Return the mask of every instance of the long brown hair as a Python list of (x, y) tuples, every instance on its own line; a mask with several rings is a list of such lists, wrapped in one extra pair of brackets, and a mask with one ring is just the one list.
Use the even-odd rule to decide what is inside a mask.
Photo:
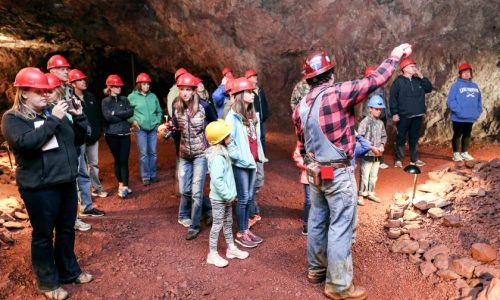
[(175, 101), (174, 108), (178, 114), (183, 115), (186, 108), (190, 108), (194, 116), (198, 111), (199, 103), (199, 97), (196, 91), (196, 89), (193, 89), (193, 94), (187, 105), (185, 103), (181, 98), (179, 93)]
[(256, 112), (253, 103), (249, 104), (247, 108), (246, 109), (246, 104), (244, 100), (244, 95), (245, 91), (239, 93), (234, 96), (234, 102), (232, 105), (233, 112), (234, 111), (242, 116), (243, 121), (244, 125), (249, 126), (249, 114), (255, 125), (257, 123)]
[(37, 114), (33, 109), (26, 105), (26, 100), (22, 95), (23, 91), (29, 89), (27, 88), (23, 88), (19, 87), (16, 92), (13, 103), (13, 106), (8, 110), (20, 115), (25, 118), (29, 120), (31, 120), (35, 119)]

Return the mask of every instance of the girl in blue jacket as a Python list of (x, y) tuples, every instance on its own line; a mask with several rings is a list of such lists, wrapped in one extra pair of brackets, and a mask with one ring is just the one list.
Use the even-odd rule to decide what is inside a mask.
[(482, 112), (482, 100), (481, 93), (477, 84), (472, 81), (472, 68), (469, 64), (465, 63), (460, 65), (458, 69), (459, 73), (459, 77), (451, 87), (447, 101), (448, 106), (451, 111), (451, 117), (453, 129), (453, 136), (452, 140), (453, 156), (453, 161), (471, 160), (475, 159), (468, 153), (468, 147), (470, 143), (473, 123), (478, 119)]

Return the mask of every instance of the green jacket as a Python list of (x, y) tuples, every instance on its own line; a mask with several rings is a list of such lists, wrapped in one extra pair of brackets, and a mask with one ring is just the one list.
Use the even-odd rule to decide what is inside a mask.
[(131, 123), (135, 120), (139, 125), (142, 130), (153, 130), (156, 126), (160, 124), (162, 120), (162, 110), (157, 97), (153, 92), (149, 92), (145, 95), (141, 94), (138, 90), (134, 90), (128, 97), (131, 107), (133, 107), (134, 113), (132, 117), (127, 120)]
[(209, 147), (205, 152), (208, 162), (208, 168), (210, 175), (210, 191), (209, 195), (210, 199), (220, 202), (231, 202), (236, 197), (237, 193), (235, 182), (232, 169), (231, 161), (228, 153), (224, 146), (219, 144)]

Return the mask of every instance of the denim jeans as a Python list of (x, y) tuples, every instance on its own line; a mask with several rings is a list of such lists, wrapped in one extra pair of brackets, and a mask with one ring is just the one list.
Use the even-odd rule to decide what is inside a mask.
[(78, 190), (78, 197), (83, 210), (83, 211), (87, 211), (93, 208), (92, 200), (91, 195), (91, 181), (88, 173), (86, 160), (85, 159), (85, 146), (80, 146), (80, 154), (78, 158), (79, 163), (78, 168), (77, 184)]
[(157, 177), (157, 127), (153, 128), (155, 129), (149, 131), (143, 130), (135, 130), (136, 142), (138, 148), (139, 158), (140, 172), (142, 180), (149, 180), (152, 178)]
[(311, 194), (310, 189), (310, 185), (308, 184), (303, 184), (304, 188), (304, 192), (305, 196), (304, 201), (304, 205), (303, 218), (304, 226), (307, 227), (308, 223), (309, 214), (311, 205), (310, 194)]
[(189, 211), (191, 206), (191, 212), (190, 216), (192, 223), (189, 228), (189, 231), (200, 231), (200, 222), (204, 197), (203, 196), (203, 192), (207, 169), (207, 161), (206, 157), (202, 155), (193, 159), (189, 159), (179, 158), (178, 171), (179, 191), (181, 196), (179, 210), (179, 219), (185, 219), (189, 218)]
[(380, 163), (379, 158), (374, 158), (374, 161), (368, 160), (362, 157), (361, 159), (360, 174), (360, 182), (359, 195), (366, 197), (366, 196), (375, 194), (375, 186), (378, 178), (378, 174)]
[(250, 202), (254, 195), (254, 189), (256, 173), (256, 169), (241, 168), (233, 165), (233, 172), (234, 174), (237, 192), (237, 200), (238, 198), (236, 209), (237, 219), (238, 233), (244, 233), (248, 228), (248, 222), (250, 211)]
[(96, 143), (91, 144), (87, 144), (82, 146), (82, 153), (85, 153), (85, 156), (88, 167), (88, 173), (90, 178), (91, 184), (95, 192), (99, 192), (103, 190), (102, 185), (99, 178), (98, 155), (99, 141), (94, 142)]
[[(61, 283), (68, 283), (74, 281), (82, 272), (76, 258), (74, 251), (75, 234), (74, 225), (76, 217), (77, 203), (77, 192), (75, 182), (70, 182), (49, 187), (32, 190), (27, 190), (19, 189), (20, 194), (25, 204), (30, 220), (32, 231), (31, 251), (33, 268), (36, 278), (39, 291), (48, 291), (53, 290), (59, 287)], [(55, 230), (55, 240), (54, 237), (54, 228)]]
[(326, 275), (325, 290), (332, 290), (336, 292), (344, 291), (351, 285), (353, 277), (353, 271), (351, 250), (353, 229), (356, 217), (356, 186), (352, 167), (336, 169), (333, 181), (325, 181), (319, 186), (311, 185), (311, 206), (308, 224), (308, 237), (307, 241), (308, 269), (309, 275), (320, 277)]
[(253, 196), (249, 204), (249, 216), (251, 217), (255, 215), (260, 215), (260, 208), (257, 202), (257, 193), (259, 190), (264, 184), (264, 164), (260, 162), (256, 162), (257, 166), (255, 180), (254, 191)]

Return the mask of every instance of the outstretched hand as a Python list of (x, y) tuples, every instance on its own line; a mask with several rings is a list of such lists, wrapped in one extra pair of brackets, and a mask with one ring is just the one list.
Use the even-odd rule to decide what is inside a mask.
[(410, 54), (411, 56), (412, 50), (411, 45), (407, 43), (405, 43), (398, 46), (392, 50), (391, 55), (400, 59), (403, 57), (408, 57)]

